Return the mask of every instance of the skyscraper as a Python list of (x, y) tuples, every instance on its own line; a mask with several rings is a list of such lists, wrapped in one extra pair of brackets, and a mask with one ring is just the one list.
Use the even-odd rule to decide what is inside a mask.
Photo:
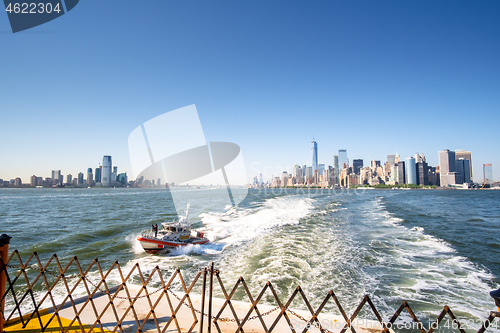
[(18, 187), (22, 186), (22, 182), (21, 178), (18, 177), (14, 179), (14, 186)]
[(77, 183), (80, 185), (84, 183), (83, 181), (84, 177), (83, 179), (83, 173), (81, 172), (78, 173)]
[(308, 167), (310, 166), (306, 167), (306, 171), (305, 184), (312, 184), (313, 182), (313, 174), (312, 167)]
[(297, 184), (302, 184), (303, 182), (303, 173), (301, 167), (298, 165), (294, 165), (292, 170), (292, 174), (291, 176), (295, 178)]
[(458, 184), (469, 183), (471, 182), (470, 175), (470, 165), (469, 160), (468, 160), (464, 158), (460, 158), (455, 161), (456, 165), (456, 171), (459, 175), (459, 182), (456, 183)]
[[(113, 184), (117, 181), (116, 180), (118, 174), (117, 170), (117, 166), (113, 166), (113, 171), (111, 175), (111, 185), (115, 185)], [(157, 184), (159, 185), (159, 181)]]
[(52, 179), (53, 185), (57, 185), (60, 184), (61, 170), (52, 170)]
[(127, 177), (126, 173), (122, 173), (117, 176), (117, 182), (121, 183), (122, 185), (126, 185), (128, 181), (128, 177)]
[(395, 155), (387, 155), (387, 162), (390, 163), (391, 166), (395, 164), (396, 163), (395, 160)]
[(349, 165), (347, 155), (347, 150), (343, 149), (340, 149), (338, 152), (339, 163), (340, 169), (341, 171), (344, 167), (344, 165), (347, 167)]
[(473, 181), (473, 177), (472, 162), (471, 153), (470, 151), (460, 150), (456, 150), (455, 153), (455, 158), (456, 160), (460, 160), (461, 158), (465, 159), (469, 161), (470, 177), (469, 175), (470, 181)]
[(37, 179), (36, 175), (32, 175), (30, 179), (30, 186), (32, 187), (36, 187), (37, 185)]
[(314, 138), (313, 136), (313, 140), (311, 143), (311, 162), (313, 173), (315, 172), (313, 171), (319, 170), (318, 161), (318, 157), (317, 144), (315, 140), (314, 142)]
[(87, 173), (87, 180), (88, 186), (93, 186), (94, 184), (92, 169), (93, 168), (88, 168)]
[(363, 159), (353, 159), (352, 164), (353, 162), (352, 168), (353, 168), (352, 172), (358, 175), (360, 174), (360, 169), (363, 168)]
[(423, 161), (416, 163), (417, 183), (417, 185), (429, 185), (429, 168), (427, 162)]
[(288, 182), (288, 173), (285, 171), (283, 171), (281, 179), (281, 187), (283, 188), (287, 186)]
[(333, 158), (334, 176), (334, 185), (336, 185), (340, 184), (340, 180), (339, 177), (340, 173), (339, 168), (339, 157), (338, 155), (334, 155)]
[(101, 174), (102, 168), (100, 167), (95, 169), (95, 183), (100, 183), (101, 181)]
[(440, 178), (440, 186), (447, 187), (451, 184), (455, 184), (455, 170), (456, 165), (455, 160), (455, 152), (447, 149), (439, 152), (439, 156)]
[(371, 163), (371, 167), (372, 171), (374, 171), (379, 167), (381, 166), (381, 162), (376, 160), (372, 160)]
[(325, 164), (319, 164), (318, 167), (318, 174), (321, 175), (322, 175), (324, 170), (325, 170)]
[(492, 165), (491, 163), (487, 164), (483, 164), (483, 172), (484, 182), (490, 184), (494, 183), (493, 182)]
[(397, 170), (396, 173), (396, 179), (395, 179), (398, 183), (399, 184), (405, 184), (406, 175), (405, 174), (405, 162), (403, 161), (398, 161), (395, 168)]
[(406, 184), (417, 184), (416, 169), (415, 158), (413, 157), (409, 157), (405, 159), (406, 177)]
[(334, 180), (334, 172), (333, 172), (334, 170), (332, 166), (328, 166), (328, 186), (333, 186), (335, 185)]
[(102, 170), (101, 179), (101, 185), (104, 186), (110, 186), (111, 184), (111, 177), (112, 163), (111, 156), (103, 156)]

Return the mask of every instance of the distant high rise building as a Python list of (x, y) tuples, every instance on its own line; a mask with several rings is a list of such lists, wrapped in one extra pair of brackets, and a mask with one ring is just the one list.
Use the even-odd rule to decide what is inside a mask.
[(311, 162), (313, 173), (315, 170), (319, 170), (318, 161), (318, 157), (317, 144), (315, 140), (314, 142), (314, 138), (313, 136), (313, 140), (311, 143)]
[(117, 182), (121, 183), (122, 185), (126, 185), (128, 181), (127, 176), (127, 174), (126, 173), (122, 173), (117, 176)]
[[(347, 187), (346, 188), (350, 186), (350, 181), (349, 183), (350, 177), (350, 168), (345, 168), (340, 171), (340, 186), (345, 187)], [(355, 174), (354, 176), (356, 176)]]
[(92, 186), (94, 185), (94, 181), (93, 177), (92, 168), (88, 168), (87, 173), (87, 180), (88, 186)]
[(403, 161), (398, 161), (395, 168), (396, 170), (396, 180), (398, 184), (405, 184), (406, 176), (405, 171), (406, 173), (405, 166), (405, 162)]
[(303, 182), (303, 173), (301, 167), (298, 165), (294, 165), (293, 169), (292, 170), (292, 174), (291, 176), (295, 178), (297, 184), (302, 184)]
[(470, 173), (469, 177), (471, 182), (473, 181), (473, 173), (471, 153), (470, 151), (460, 150), (456, 150), (455, 153), (455, 159), (458, 160), (462, 158), (468, 160), (469, 162)]
[(102, 170), (101, 179), (101, 185), (105, 187), (111, 185), (112, 167), (112, 161), (111, 156), (103, 156)]
[(328, 166), (328, 186), (333, 186), (335, 185), (334, 180), (334, 170), (332, 166)]
[(490, 184), (492, 184), (494, 180), (493, 179), (492, 164), (490, 163), (488, 164), (483, 164), (483, 174), (484, 182)]
[(72, 182), (72, 175), (70, 174), (69, 173), (66, 177), (66, 182), (67, 184), (71, 184)]
[(285, 171), (283, 171), (281, 179), (281, 187), (286, 187), (288, 183), (288, 173)]
[(313, 182), (316, 186), (317, 185), (319, 184), (319, 174), (318, 170), (314, 170), (313, 175)]
[(440, 178), (439, 173), (438, 171), (439, 167), (435, 167), (429, 166), (427, 168), (429, 183), (431, 185), (441, 186), (440, 185)]
[(390, 174), (391, 176), (391, 171), (392, 167), (391, 163), (386, 161), (383, 166), (383, 173), (382, 175), (384, 180), (389, 180)]
[(30, 186), (32, 187), (36, 187), (37, 185), (37, 179), (36, 175), (32, 175), (34, 176), (31, 176), (30, 181)]
[(306, 171), (305, 184), (312, 184), (314, 180), (313, 177), (314, 173), (313, 175), (312, 167), (308, 166), (307, 168), (306, 166)]
[(101, 169), (102, 171), (101, 167), (95, 169), (95, 183), (100, 183), (101, 181)]
[(334, 185), (336, 185), (340, 184), (340, 180), (339, 178), (340, 174), (339, 161), (339, 157), (338, 155), (334, 155), (333, 157), (334, 179)]
[[(117, 170), (117, 166), (113, 166), (113, 171), (111, 175), (111, 185), (113, 185), (116, 181), (117, 176), (118, 174)], [(158, 184), (159, 186), (159, 183)]]
[(319, 164), (318, 169), (318, 174), (321, 175), (322, 175), (324, 170), (325, 170), (325, 164)]
[(416, 169), (416, 167), (415, 158), (411, 157), (405, 158), (406, 184), (417, 184)]
[(80, 172), (78, 174), (78, 183), (79, 185), (84, 184), (83, 178), (84, 180), (83, 174), (84, 173)]
[(352, 164), (352, 168), (353, 173), (359, 175), (360, 173), (360, 169), (363, 168), (363, 159), (353, 159)]
[(329, 182), (330, 173), (329, 172), (329, 168), (331, 168), (331, 166), (325, 166), (325, 169), (324, 167), (323, 172), (320, 178), (321, 178), (321, 185), (324, 186), (328, 186)]
[(343, 149), (340, 149), (338, 152), (339, 163), (340, 169), (341, 171), (344, 167), (344, 164), (347, 168), (349, 166), (347, 154), (347, 150)]
[(395, 164), (396, 163), (395, 160), (395, 155), (387, 155), (387, 162), (390, 163), (391, 166)]
[(464, 158), (460, 158), (455, 161), (456, 165), (456, 171), (458, 175), (459, 179), (459, 183), (458, 181), (457, 184), (469, 183), (471, 182), (470, 175), (471, 174), (470, 169), (470, 161)]
[(428, 171), (429, 169), (427, 162), (423, 161), (416, 163), (416, 171), (417, 185), (429, 185), (429, 175)]
[(51, 185), (58, 185), (60, 182), (61, 170), (52, 170), (52, 176), (53, 184)]
[(456, 169), (455, 156), (455, 152), (447, 149), (439, 152), (439, 156), (440, 178), (440, 186), (447, 187), (451, 184), (455, 184), (455, 173)]

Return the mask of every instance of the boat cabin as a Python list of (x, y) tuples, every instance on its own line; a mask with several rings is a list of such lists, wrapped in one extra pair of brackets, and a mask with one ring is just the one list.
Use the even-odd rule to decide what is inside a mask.
[(173, 232), (185, 232), (190, 231), (185, 228), (186, 227), (174, 226), (164, 226), (164, 230), (166, 231)]

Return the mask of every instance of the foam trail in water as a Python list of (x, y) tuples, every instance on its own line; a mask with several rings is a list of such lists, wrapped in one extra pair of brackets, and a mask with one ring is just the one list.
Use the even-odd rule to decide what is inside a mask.
[[(490, 288), (487, 282), (493, 280), (494, 276), (471, 262), (466, 258), (458, 255), (456, 250), (448, 243), (441, 239), (425, 233), (425, 229), (421, 227), (408, 228), (403, 225), (402, 220), (393, 216), (377, 199), (372, 210), (365, 210), (364, 215), (370, 215), (370, 223), (379, 226), (371, 230), (370, 258), (375, 264), (373, 269), (368, 267), (374, 279), (369, 283), (369, 289), (382, 289), (384, 294), (392, 295), (375, 299), (380, 304), (390, 302), (399, 302), (403, 299), (413, 300), (417, 307), (432, 316), (429, 311), (432, 307), (447, 304), (451, 306), (453, 311), (472, 315), (477, 318), (481, 318), (487, 311), (490, 300), (484, 296)], [(392, 281), (388, 276), (399, 277)]]
[(231, 209), (222, 213), (205, 213), (200, 215), (201, 219), (205, 226), (209, 239), (213, 242), (225, 244), (225, 246), (230, 246), (237, 245), (255, 238), (273, 229), (286, 225), (298, 224), (301, 219), (311, 212), (314, 199), (290, 196), (286, 197), (274, 198), (266, 200), (262, 206), (258, 208), (240, 209)]
[(186, 246), (176, 248), (170, 251), (169, 256), (177, 256), (193, 254), (206, 255), (213, 255), (221, 253), (224, 248), (224, 244), (210, 243), (200, 245), (200, 244), (193, 245), (195, 244), (190, 244)]
[[(169, 252), (161, 252), (156, 255), (145, 255), (141, 245), (133, 236), (126, 239), (133, 244), (133, 252), (144, 255), (140, 258), (141, 269), (145, 271), (151, 270), (158, 266), (163, 270), (173, 270), (177, 266), (202, 268), (201, 267), (207, 265), (207, 255), (210, 261), (222, 260), (220, 255), (229, 247), (234, 248), (253, 239), (285, 225), (298, 224), (302, 218), (306, 216), (312, 211), (314, 199), (292, 196), (267, 199), (257, 207), (250, 208), (230, 207), (224, 212), (215, 212), (201, 213), (200, 217), (204, 227), (197, 229), (205, 232), (211, 242), (200, 245), (192, 244), (174, 249)], [(128, 262), (122, 270), (126, 271), (132, 269), (137, 259)], [(182, 271), (187, 274), (196, 273), (195, 268), (190, 271)]]

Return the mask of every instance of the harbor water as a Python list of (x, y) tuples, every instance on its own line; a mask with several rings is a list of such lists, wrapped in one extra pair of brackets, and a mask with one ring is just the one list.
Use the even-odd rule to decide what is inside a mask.
[[(125, 270), (138, 262), (145, 272), (158, 265), (167, 276), (179, 267), (189, 282), (198, 271), (214, 262), (228, 288), (232, 288), (240, 276), (244, 277), (255, 297), (268, 281), (272, 282), (283, 301), (300, 285), (315, 307), (319, 306), (329, 290), (333, 290), (346, 310), (351, 314), (365, 295), (369, 294), (384, 319), (388, 319), (405, 299), (422, 321), (434, 319), (447, 304), (454, 313), (479, 325), (496, 306), (487, 292), (500, 286), (500, 191), (460, 190), (373, 190), (232, 189), (239, 194), (249, 193), (247, 198), (236, 207), (228, 206), (222, 199), (227, 192), (225, 188), (186, 188), (177, 190), (176, 195), (183, 196), (190, 202), (190, 221), (195, 229), (206, 232), (211, 242), (204, 245), (187, 246), (169, 253), (146, 254), (136, 239), (143, 229), (151, 228), (152, 224), (169, 221), (177, 215), (168, 190), (127, 188), (93, 189), (0, 189), (0, 232), (12, 236), (11, 250), (18, 249), (24, 259), (35, 251), (43, 258), (48, 258), (55, 252), (63, 263), (76, 255), (84, 267), (98, 257), (103, 268), (108, 268), (116, 259)], [(241, 292), (236, 298), (247, 300)], [(181, 215), (184, 207), (177, 207)], [(305, 307), (299, 301), (296, 307)]]

